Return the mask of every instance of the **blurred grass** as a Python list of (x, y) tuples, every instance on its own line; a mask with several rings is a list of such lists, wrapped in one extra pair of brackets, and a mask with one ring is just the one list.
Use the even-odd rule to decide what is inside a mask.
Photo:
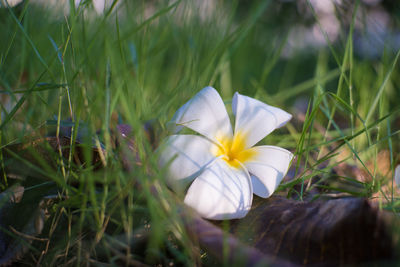
[[(348, 28), (343, 28), (341, 39), (322, 48), (283, 56), (290, 28), (279, 20), (272, 1), (255, 1), (245, 4), (241, 1), (216, 3), (216, 9), (206, 12), (200, 9), (196, 1), (117, 1), (103, 14), (97, 15), (87, 0), (75, 9), (71, 1), (68, 14), (27, 1), (17, 7), (0, 9), (0, 44), (1, 148), (8, 144), (20, 142), (31, 136), (51, 134), (62, 135), (61, 128), (69, 121), (72, 126), (71, 148), (76, 138), (89, 145), (86, 155), (90, 163), (90, 146), (94, 145), (112, 151), (112, 136), (108, 130), (123, 122), (132, 125), (141, 165), (134, 164), (136, 155), (128, 155), (133, 169), (127, 173), (114, 153), (102, 154), (105, 170), (95, 173), (90, 167), (77, 170), (71, 168), (73, 152), (66, 159), (58, 155), (58, 169), (49, 175), (61, 187), (66, 198), (54, 205), (43, 235), (50, 238), (48, 250), (40, 259), (43, 264), (71, 263), (77, 265), (89, 262), (100, 243), (106, 248), (116, 240), (124, 245), (124, 255), (140, 262), (189, 265), (202, 259), (196, 247), (185, 234), (180, 223), (175, 198), (164, 184), (163, 171), (157, 167), (157, 157), (147, 139), (143, 126), (146, 121), (155, 119), (161, 127), (155, 133), (159, 140), (168, 134), (163, 126), (178, 108), (202, 88), (208, 85), (215, 87), (228, 102), (236, 91), (289, 111), (295, 116), (288, 127), (277, 131), (266, 138), (265, 143), (281, 146), (296, 152), (295, 170), (279, 189), (283, 192), (302, 201), (315, 187), (321, 191), (312, 198), (318, 198), (322, 194), (345, 192), (355, 196), (374, 197), (378, 194), (385, 207), (395, 210), (399, 208), (398, 192), (392, 181), (393, 170), (398, 160), (399, 143), (400, 75), (397, 61), (399, 54), (386, 49), (378, 60), (370, 60), (354, 55), (352, 34), (355, 18)], [(144, 232), (150, 236), (145, 253), (129, 249), (133, 235)], [(367, 179), (362, 181), (351, 175), (336, 174), (342, 162), (365, 171)], [(379, 161), (381, 151), (389, 151), (389, 172), (381, 172)], [(12, 181), (4, 175), (1, 179), (4, 190)], [(56, 120), (55, 134), (50, 129), (49, 120)], [(112, 253), (106, 250), (107, 261), (113, 261)], [(86, 125), (85, 134), (79, 135), (83, 130), (80, 121)], [(73, 182), (79, 181), (79, 187), (68, 186)], [(159, 197), (155, 199), (152, 190), (156, 190)], [(314, 11), (314, 20), (318, 21), (318, 16)]]

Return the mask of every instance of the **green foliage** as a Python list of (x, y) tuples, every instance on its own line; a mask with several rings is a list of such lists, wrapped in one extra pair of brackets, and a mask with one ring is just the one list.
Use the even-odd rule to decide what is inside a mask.
[[(290, 29), (276, 13), (273, 1), (254, 1), (248, 6), (240, 1), (218, 1), (216, 9), (208, 12), (200, 11), (195, 1), (117, 1), (103, 14), (97, 15), (87, 0), (76, 8), (70, 0), (69, 13), (64, 16), (63, 11), (39, 6), (32, 1), (27, 1), (14, 8), (0, 8), (0, 103), (1, 107), (0, 142), (2, 167), (9, 164), (3, 160), (4, 148), (10, 144), (24, 142), (28, 136), (62, 136), (64, 128), (72, 128), (69, 154), (65, 157), (61, 152), (50, 154), (57, 162), (55, 172), (38, 159), (38, 173), (46, 171), (46, 178), (54, 181), (60, 190), (59, 197), (49, 212), (50, 216), (41, 235), (51, 240), (48, 244), (39, 243), (39, 251), (46, 251), (40, 260), (44, 265), (71, 263), (78, 265), (93, 259), (96, 251), (104, 250), (103, 260), (119, 263), (124, 255), (132, 261), (167, 264), (172, 261), (183, 266), (201, 260), (195, 244), (190, 241), (182, 227), (176, 198), (165, 185), (163, 171), (157, 166), (157, 156), (147, 138), (143, 123), (153, 119), (162, 127), (155, 129), (158, 141), (168, 134), (164, 126), (178, 108), (203, 87), (210, 85), (219, 90), (224, 99), (230, 99), (235, 90), (289, 111), (295, 116), (289, 126), (276, 132), (263, 141), (295, 151), (294, 171), (289, 172), (290, 180), (286, 180), (280, 187), (281, 192), (300, 200), (306, 199), (313, 189), (320, 189), (313, 199), (325, 194), (344, 192), (356, 196), (373, 197), (378, 193), (385, 208), (398, 209), (400, 204), (391, 176), (398, 160), (399, 143), (400, 75), (398, 65), (399, 52), (385, 50), (378, 60), (367, 60), (354, 54), (353, 35), (356, 16), (352, 16), (350, 25), (342, 29), (342, 36), (338, 41), (320, 49), (283, 56)], [(128, 172), (121, 162), (119, 151), (115, 149), (112, 130), (120, 122), (132, 125), (137, 155), (124, 149), (129, 144), (122, 140), (121, 147), (130, 168)], [(106, 168), (96, 172), (91, 164), (74, 166), (74, 145), (77, 140), (83, 144), (86, 162), (92, 162), (92, 147), (101, 151), (101, 162)], [(365, 171), (367, 179), (361, 181), (347, 172), (337, 173), (344, 163)], [(381, 173), (379, 162), (380, 151), (388, 151), (391, 171)], [(14, 182), (3, 174), (1, 180), (3, 190)], [(143, 245), (136, 235), (149, 235), (148, 242)], [(117, 242), (122, 249), (118, 257), (112, 249)], [(304, 99), (306, 108), (297, 108)], [(318, 15), (314, 12), (314, 21), (319, 21)]]

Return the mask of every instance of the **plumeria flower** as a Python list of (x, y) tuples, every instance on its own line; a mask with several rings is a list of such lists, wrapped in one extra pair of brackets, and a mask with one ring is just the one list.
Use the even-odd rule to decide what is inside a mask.
[(291, 152), (276, 146), (253, 146), (275, 129), (282, 126), (291, 119), (291, 115), (281, 109), (270, 106), (255, 99), (236, 93), (232, 101), (232, 110), (235, 117), (235, 125), (233, 131), (227, 111), (221, 98), (217, 91), (211, 87), (206, 87), (178, 110), (171, 121), (176, 133), (185, 127), (190, 129), (199, 134), (177, 134), (169, 136), (160, 157), (160, 164), (167, 167), (167, 181), (174, 189), (179, 190), (179, 185), (191, 183), (187, 191), (184, 202), (196, 210), (202, 217), (216, 220), (242, 218), (247, 214), (251, 207), (253, 193), (264, 198), (269, 197), (277, 187), (285, 175), (293, 156)]

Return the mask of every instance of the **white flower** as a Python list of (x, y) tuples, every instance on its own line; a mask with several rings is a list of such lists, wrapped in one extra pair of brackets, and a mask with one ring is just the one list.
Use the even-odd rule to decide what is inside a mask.
[(275, 129), (282, 126), (291, 119), (291, 115), (281, 109), (270, 106), (255, 99), (235, 93), (232, 102), (232, 109), (235, 116), (235, 127), (233, 132), (228, 114), (223, 102), (217, 91), (211, 87), (206, 87), (196, 95), (176, 112), (171, 122), (175, 127), (175, 133), (186, 127), (201, 135), (182, 134), (169, 136), (160, 157), (160, 165), (167, 166), (167, 181), (175, 189), (179, 184), (192, 182), (187, 191), (184, 202), (196, 210), (203, 217), (216, 220), (241, 218), (245, 216), (251, 207), (253, 193), (261, 197), (269, 197), (277, 187), (285, 175), (293, 155), (287, 150), (273, 146), (253, 146)]

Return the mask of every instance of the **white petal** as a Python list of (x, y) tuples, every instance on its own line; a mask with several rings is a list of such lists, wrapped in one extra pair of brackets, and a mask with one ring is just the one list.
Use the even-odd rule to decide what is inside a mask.
[(238, 133), (246, 137), (246, 149), (254, 145), (275, 129), (280, 127), (287, 123), (292, 117), (290, 114), (278, 108), (271, 106), (252, 98), (235, 93), (232, 102), (232, 108), (233, 112), (236, 117), (235, 122), (235, 134)]
[(186, 196), (184, 202), (196, 210), (202, 217), (216, 220), (243, 218), (250, 209), (252, 201), (252, 187), (247, 170), (240, 168), (232, 168), (222, 159), (218, 159), (203, 172), (192, 184), (189, 188)]
[(257, 146), (250, 149), (250, 150), (255, 152), (255, 156), (250, 160), (244, 163), (251, 175), (253, 190), (254, 194), (265, 198), (270, 196), (276, 189), (286, 174), (290, 163), (293, 157), (292, 153), (282, 148), (273, 146)]
[(166, 178), (169, 185), (176, 189), (180, 186), (184, 186), (186, 182), (191, 182), (204, 167), (215, 158), (212, 154), (211, 151), (215, 145), (207, 139), (200, 136), (192, 135), (173, 135), (168, 137), (161, 153), (159, 162), (162, 167), (169, 163), (170, 163), (167, 172)]
[(221, 98), (217, 91), (211, 87), (205, 87), (175, 113), (172, 122), (178, 126), (176, 130), (180, 130), (181, 126), (185, 126), (205, 136), (214, 141), (216, 141), (216, 137), (223, 136), (228, 138), (232, 137), (232, 130), (228, 114)]
[(394, 179), (397, 186), (398, 187), (400, 188), (400, 165), (398, 165), (395, 170)]

